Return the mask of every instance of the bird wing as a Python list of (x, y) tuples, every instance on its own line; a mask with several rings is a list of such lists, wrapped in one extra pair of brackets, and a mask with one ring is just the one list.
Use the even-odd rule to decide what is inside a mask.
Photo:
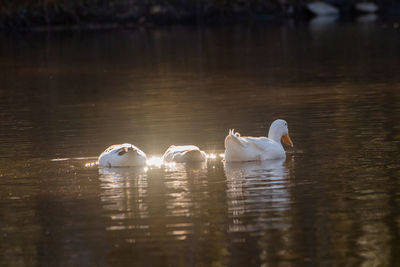
[(246, 137), (242, 138), (245, 139), (249, 145), (256, 149), (264, 152), (268, 150), (270, 147), (271, 142), (268, 138), (264, 137)]

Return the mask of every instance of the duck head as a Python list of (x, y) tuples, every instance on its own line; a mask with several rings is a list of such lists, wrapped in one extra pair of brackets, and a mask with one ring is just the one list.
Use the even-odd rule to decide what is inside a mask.
[(292, 147), (293, 147), (293, 144), (289, 136), (288, 130), (288, 126), (286, 121), (281, 119), (278, 119), (273, 122), (270, 127), (268, 135), (268, 138), (274, 141), (279, 143), (281, 139), (285, 144), (286, 144)]

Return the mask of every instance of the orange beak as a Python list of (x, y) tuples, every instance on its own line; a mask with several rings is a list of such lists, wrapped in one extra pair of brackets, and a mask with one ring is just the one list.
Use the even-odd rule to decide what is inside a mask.
[(289, 136), (289, 134), (285, 134), (287, 135), (282, 136), (282, 138), (281, 138), (284, 143), (291, 146), (292, 148), (293, 146), (293, 144)]

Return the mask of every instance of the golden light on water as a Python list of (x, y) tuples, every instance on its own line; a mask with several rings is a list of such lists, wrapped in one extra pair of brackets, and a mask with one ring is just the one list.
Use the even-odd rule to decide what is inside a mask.
[(85, 167), (88, 168), (98, 165), (98, 162), (89, 162), (85, 164)]
[(174, 162), (163, 162), (163, 161), (162, 157), (152, 156), (154, 157), (151, 157), (146, 161), (147, 169), (152, 167), (161, 168), (163, 166), (167, 167), (165, 168), (170, 168), (175, 166), (176, 163)]
[(163, 164), (163, 161), (161, 157), (153, 156), (154, 157), (150, 157), (146, 162), (147, 166), (152, 167), (156, 167), (160, 168)]
[(216, 157), (216, 154), (210, 153), (211, 154), (206, 154), (207, 159), (216, 159), (217, 155)]
[(215, 153), (207, 153), (206, 155), (207, 159), (215, 159), (219, 158), (224, 159), (224, 153), (217, 154)]
[(210, 159), (215, 159), (217, 156), (214, 154), (207, 154), (207, 158)]

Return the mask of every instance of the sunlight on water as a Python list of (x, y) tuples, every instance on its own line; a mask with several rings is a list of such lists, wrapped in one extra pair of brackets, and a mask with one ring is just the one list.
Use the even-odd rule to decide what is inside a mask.
[(76, 157), (72, 158), (56, 158), (49, 160), (53, 162), (61, 161), (76, 160), (88, 160), (97, 159), (97, 157)]
[(163, 164), (163, 162), (162, 157), (159, 157), (153, 156), (149, 158), (146, 162), (147, 166), (152, 167), (156, 167), (160, 168)]
[(159, 168), (164, 167), (167, 169), (172, 168), (174, 167), (176, 163), (174, 162), (164, 162), (162, 158), (163, 157), (152, 156), (146, 161), (147, 169), (150, 168)]
[(70, 158), (57, 158), (49, 160), (55, 162), (60, 161), (66, 161), (72, 159)]
[(215, 154), (206, 154), (206, 158), (209, 159), (216, 159), (217, 157), (217, 155)]
[(91, 168), (99, 164), (97, 163), (99, 162), (88, 162), (90, 163), (85, 163), (85, 167), (87, 168)]

